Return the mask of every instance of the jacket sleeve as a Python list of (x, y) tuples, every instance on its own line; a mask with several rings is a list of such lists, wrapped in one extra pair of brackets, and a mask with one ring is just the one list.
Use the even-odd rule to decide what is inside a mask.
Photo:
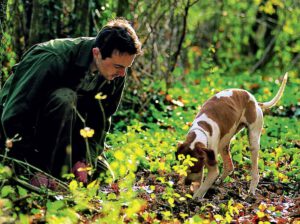
[(33, 147), (32, 143), (32, 139), (34, 131), (34, 127), (39, 106), (45, 98), (47, 94), (57, 86), (60, 79), (61, 74), (64, 74), (60, 57), (52, 53), (46, 52), (39, 52), (36, 50), (27, 55), (18, 65), (14, 73), (10, 78), (10, 84), (4, 105), (1, 119), (2, 125), (6, 138), (12, 138), (17, 134), (23, 139), (15, 144), (22, 148)]

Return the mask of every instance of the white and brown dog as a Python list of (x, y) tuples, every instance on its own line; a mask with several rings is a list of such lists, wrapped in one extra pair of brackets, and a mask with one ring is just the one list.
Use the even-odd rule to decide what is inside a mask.
[[(181, 154), (185, 155), (189, 155), (196, 158), (197, 162), (188, 170), (185, 181), (186, 185), (195, 182), (201, 185), (194, 193), (193, 198), (203, 198), (207, 191), (212, 185), (218, 177), (219, 173), (217, 162), (217, 156), (219, 152), (223, 160), (223, 172), (220, 178), (220, 183), (232, 172), (234, 168), (230, 152), (230, 142), (233, 136), (245, 127), (248, 129), (248, 135), (251, 153), (252, 166), (251, 167), (251, 176), (250, 193), (254, 195), (259, 181), (258, 161), (258, 157), (260, 146), (260, 138), (263, 126), (263, 116), (262, 109), (269, 108), (275, 105), (280, 99), (284, 90), (288, 76), (286, 72), (279, 90), (276, 95), (271, 101), (263, 103), (257, 102), (253, 95), (246, 91), (241, 89), (230, 89), (219, 92), (205, 103), (196, 117), (187, 135), (185, 142), (179, 145), (176, 153), (176, 157)], [(207, 176), (203, 183), (203, 169), (205, 165), (208, 170)]]

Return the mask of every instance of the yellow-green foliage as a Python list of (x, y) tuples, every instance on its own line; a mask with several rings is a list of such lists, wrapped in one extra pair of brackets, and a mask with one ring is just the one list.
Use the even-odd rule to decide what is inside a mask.
[[(177, 190), (172, 175), (184, 175), (187, 167), (193, 165), (194, 159), (189, 157), (181, 158), (184, 163), (179, 163), (175, 157), (175, 153), (178, 141), (183, 141), (190, 125), (203, 102), (210, 97), (218, 90), (230, 87), (238, 87), (242, 85), (251, 92), (251, 84), (259, 84), (259, 88), (252, 93), (261, 101), (269, 100), (278, 89), (279, 83), (274, 83), (275, 78), (268, 78), (241, 76), (220, 78), (219, 73), (208, 77), (204, 77), (199, 85), (183, 86), (179, 85), (170, 90), (170, 96), (174, 101), (165, 105), (169, 113), (164, 113), (153, 106), (150, 111), (155, 118), (155, 122), (143, 122), (133, 118), (126, 127), (126, 131), (122, 131), (124, 127), (116, 126), (108, 138), (108, 142), (112, 147), (104, 152), (115, 177), (115, 181), (109, 171), (100, 175), (100, 177), (85, 186), (81, 183), (71, 179), (69, 183), (69, 194), (55, 197), (42, 197), (23, 188), (12, 186), (8, 181), (11, 177), (12, 173), (9, 167), (0, 164), (0, 181), (1, 186), (0, 211), (1, 221), (8, 222), (20, 221), (22, 223), (28, 223), (33, 216), (39, 216), (48, 223), (75, 223), (82, 219), (91, 220), (95, 223), (139, 223), (141, 219), (149, 220), (153, 223), (167, 222), (198, 223), (229, 223), (237, 218), (240, 210), (246, 210), (244, 205), (232, 199), (221, 204), (216, 208), (211, 204), (207, 203), (200, 206), (192, 213), (176, 211), (178, 205), (188, 206), (191, 200), (192, 195)], [(271, 112), (278, 116), (266, 115), (264, 121), (264, 128), (261, 140), (261, 147), (259, 163), (260, 176), (279, 183), (294, 184), (300, 181), (299, 171), (300, 159), (297, 146), (300, 134), (297, 110), (292, 117), (287, 115), (289, 109), (292, 104), (296, 105), (299, 95), (299, 78), (292, 74), (287, 85), (285, 94), (279, 104), (283, 108), (275, 107)], [(250, 181), (249, 167), (251, 163), (246, 131), (243, 131), (232, 140), (231, 152), (235, 167), (234, 175), (227, 178), (225, 182), (234, 182), (233, 178), (240, 181)], [(261, 205), (256, 211), (256, 215), (260, 221), (270, 216), (268, 212), (273, 210), (272, 205), (265, 206)], [(20, 204), (14, 204), (23, 197), (28, 208), (24, 210)], [(206, 212), (211, 209), (219, 211), (212, 216)], [(151, 210), (150, 206), (157, 206), (161, 208), (159, 211)], [(155, 183), (151, 184), (147, 178), (152, 178)], [(218, 161), (221, 170), (223, 161)], [(181, 104), (176, 101), (181, 96)], [(276, 211), (279, 217), (284, 214)], [(192, 74), (191, 79), (195, 78), (196, 74)]]

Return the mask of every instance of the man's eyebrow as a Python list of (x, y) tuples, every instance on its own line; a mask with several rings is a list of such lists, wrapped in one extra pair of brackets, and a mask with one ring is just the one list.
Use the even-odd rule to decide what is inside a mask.
[[(126, 68), (126, 66), (119, 64), (114, 64), (115, 67)], [(130, 66), (132, 65), (128, 66), (128, 67), (132, 67)]]

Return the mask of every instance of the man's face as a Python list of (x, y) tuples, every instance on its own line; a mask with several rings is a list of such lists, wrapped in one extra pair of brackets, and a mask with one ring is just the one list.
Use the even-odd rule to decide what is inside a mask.
[(135, 55), (131, 55), (127, 53), (124, 53), (120, 54), (119, 51), (114, 50), (111, 56), (104, 59), (102, 59), (101, 54), (99, 48), (93, 48), (93, 52), (94, 64), (96, 68), (100, 73), (106, 80), (112, 80), (117, 77), (122, 77), (126, 76), (127, 68), (131, 67), (132, 64), (135, 58)]

